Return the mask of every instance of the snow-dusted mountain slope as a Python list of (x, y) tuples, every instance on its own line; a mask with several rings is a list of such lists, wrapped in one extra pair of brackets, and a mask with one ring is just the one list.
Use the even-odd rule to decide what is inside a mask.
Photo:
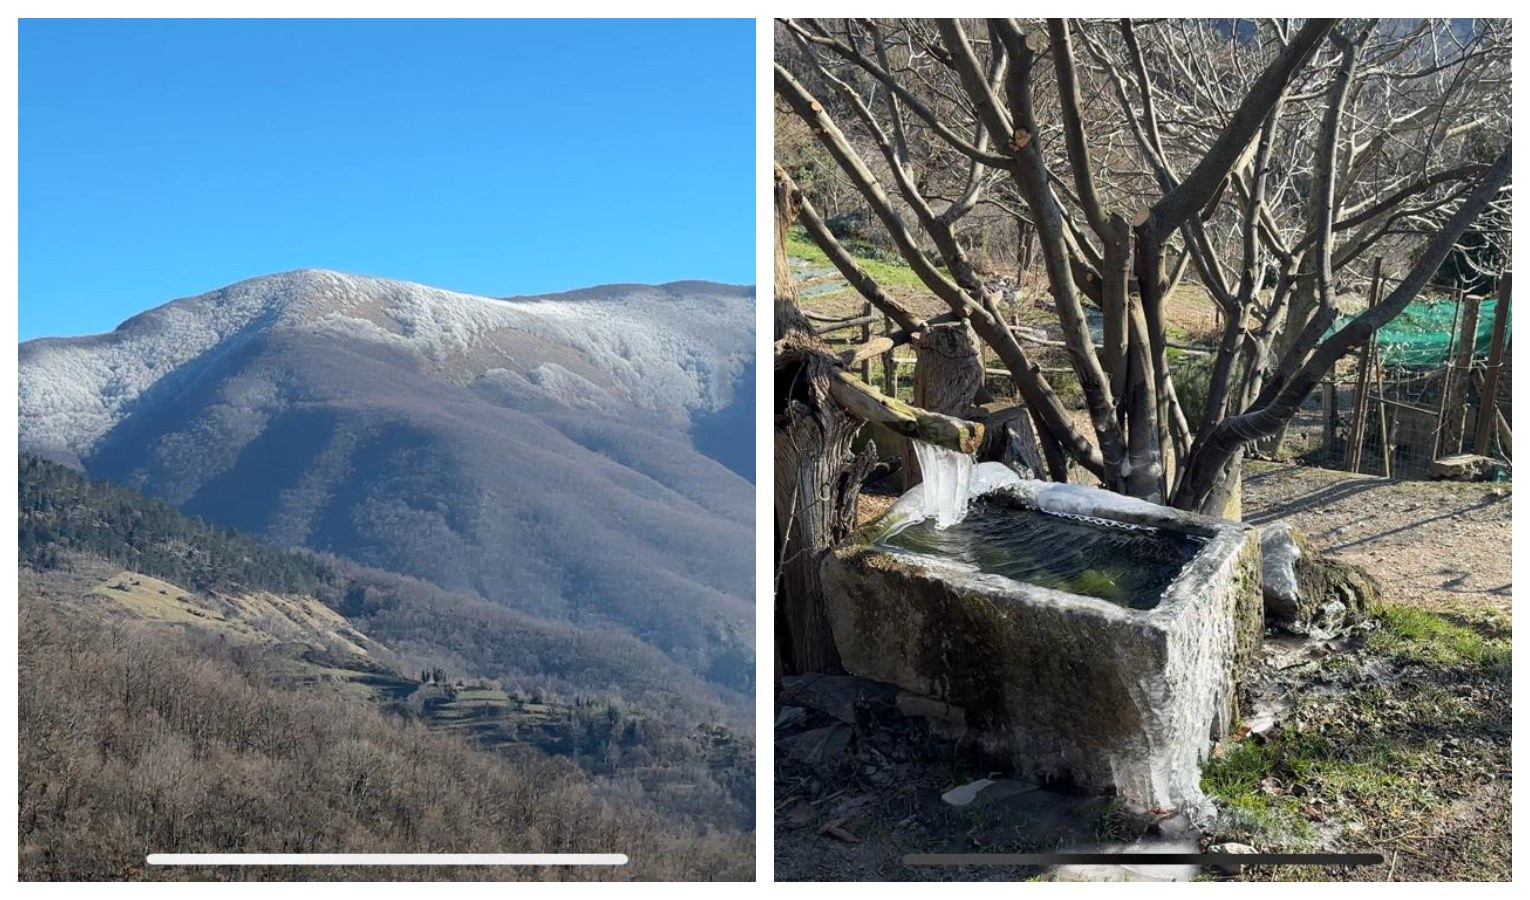
[(553, 622), (625, 631), (738, 698), (747, 691), (753, 651), (753, 289), (689, 282), (652, 287), (614, 286), (546, 297), (499, 300), (332, 272), (302, 271), (251, 280), (144, 312), (106, 335), (29, 341), (20, 346), (20, 447), (161, 497), (188, 512), (284, 546), (302, 545), (474, 594)]
[(673, 413), (710, 412), (727, 406), (753, 350), (752, 289), (694, 282), (658, 286), (618, 285), (544, 297), (490, 299), (401, 282), (316, 270), (301, 270), (256, 278), (196, 297), (177, 300), (129, 319), (111, 333), (86, 337), (36, 340), (21, 344), (20, 423), (23, 447), (69, 459), (84, 455), (122, 419), (144, 393), (189, 363), (202, 365), (236, 349), (251, 335), (292, 330), (375, 344), (403, 351), (437, 376), (464, 384), (479, 381), (487, 389), (540, 395), (569, 407), (615, 411), (632, 408)]

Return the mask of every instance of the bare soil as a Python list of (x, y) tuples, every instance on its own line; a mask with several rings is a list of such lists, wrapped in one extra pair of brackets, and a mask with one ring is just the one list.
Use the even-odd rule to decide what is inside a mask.
[(1417, 605), (1440, 613), (1465, 612), (1475, 617), (1500, 614), (1507, 620), (1510, 611), (1512, 568), (1510, 552), (1512, 493), (1508, 485), (1422, 481), (1395, 481), (1297, 465), (1252, 461), (1246, 468), (1244, 482), (1245, 522), (1262, 526), (1286, 519), (1305, 532), (1317, 548), (1364, 567), (1380, 581), (1390, 602)]

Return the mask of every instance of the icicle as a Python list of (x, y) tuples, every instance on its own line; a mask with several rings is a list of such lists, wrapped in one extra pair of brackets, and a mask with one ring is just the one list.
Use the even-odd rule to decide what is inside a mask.
[(935, 517), (937, 528), (946, 528), (961, 521), (966, 515), (970, 494), (970, 484), (973, 466), (971, 456), (915, 439), (914, 446), (923, 480), (923, 517)]

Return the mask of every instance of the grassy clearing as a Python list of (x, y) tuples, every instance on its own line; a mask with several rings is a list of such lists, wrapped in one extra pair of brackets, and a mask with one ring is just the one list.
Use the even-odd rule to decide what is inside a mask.
[(199, 593), (147, 575), (123, 571), (91, 588), (91, 596), (105, 600), (109, 606), (135, 619), (220, 632), (227, 637), (251, 642), (292, 641), (317, 643), (366, 657), (369, 640), (337, 613), (310, 596), (286, 596), (265, 592), (234, 594)]
[(1495, 618), (1485, 618), (1474, 628), (1413, 607), (1391, 606), (1381, 609), (1378, 615), (1380, 626), (1367, 643), (1370, 648), (1393, 656), (1405, 662), (1438, 667), (1479, 667), (1489, 674), (1507, 679), (1511, 658), (1507, 624)]
[(379, 667), (371, 658), (367, 646), (376, 646), (335, 612), (313, 597), (280, 595), (262, 592), (233, 595), (198, 593), (152, 576), (123, 571), (95, 585), (89, 592), (92, 599), (103, 601), (106, 609), (148, 626), (215, 634), (221, 641), (272, 648), (265, 662), (274, 676), (295, 683), (319, 686), (360, 700), (392, 699), (405, 690), (406, 681)]
[(260, 641), (266, 637), (247, 622), (229, 616), (209, 600), (172, 583), (146, 575), (124, 571), (112, 576), (91, 589), (90, 594), (133, 618), (157, 624), (174, 625), (214, 631), (242, 641)]
[(455, 700), (456, 704), (491, 705), (502, 706), (508, 704), (509, 698), (503, 691), (490, 688), (466, 688), (457, 691)]
[[(1287, 690), (1293, 704), (1281, 726), (1264, 740), (1244, 740), (1216, 754), (1203, 773), (1202, 787), (1231, 813), (1224, 837), (1273, 848), (1386, 849), (1406, 853), (1452, 809), (1470, 803), (1509, 775), (1509, 678), (1511, 654), (1507, 628), (1459, 622), (1412, 607), (1392, 606), (1379, 610), (1374, 627), (1357, 652), (1333, 654)], [(1281, 879), (1301, 878), (1303, 873), (1281, 870)]]
[[(855, 253), (855, 247), (847, 247), (856, 263), (884, 288), (912, 288), (922, 290), (926, 287), (912, 269), (901, 260), (883, 260)], [(788, 234), (787, 251), (789, 257), (801, 259), (818, 266), (831, 267), (832, 265), (824, 252), (799, 229), (794, 229)], [(840, 291), (816, 295), (820, 297), (834, 296)], [(943, 267), (939, 271), (946, 273)], [(851, 290), (847, 285), (844, 290)]]

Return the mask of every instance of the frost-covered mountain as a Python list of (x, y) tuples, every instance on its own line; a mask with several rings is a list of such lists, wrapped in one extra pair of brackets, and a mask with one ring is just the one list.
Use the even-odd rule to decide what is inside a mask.
[(719, 410), (733, 401), (733, 390), (752, 358), (752, 290), (695, 282), (659, 286), (615, 285), (551, 296), (494, 300), (406, 283), (317, 270), (301, 270), (252, 279), (200, 296), (175, 301), (131, 318), (109, 335), (31, 341), (21, 345), (20, 415), (25, 440), (52, 453), (77, 456), (85, 453), (117, 424), (144, 393), (189, 364), (205, 365), (211, 357), (236, 351), (250, 336), (288, 330), (362, 341), (397, 350), (440, 377), (511, 396), (543, 397), (573, 408), (616, 410), (632, 407), (680, 415)]
[(451, 590), (469, 590), (537, 616), (627, 630), (726, 689), (745, 690), (752, 653), (753, 289), (685, 281), (661, 286), (611, 286), (546, 297), (490, 299), (386, 280), (307, 270), (254, 279), (150, 310), (99, 336), (31, 340), (20, 346), (20, 447), (164, 497), (184, 510), (284, 545), (302, 545), (427, 579)]

